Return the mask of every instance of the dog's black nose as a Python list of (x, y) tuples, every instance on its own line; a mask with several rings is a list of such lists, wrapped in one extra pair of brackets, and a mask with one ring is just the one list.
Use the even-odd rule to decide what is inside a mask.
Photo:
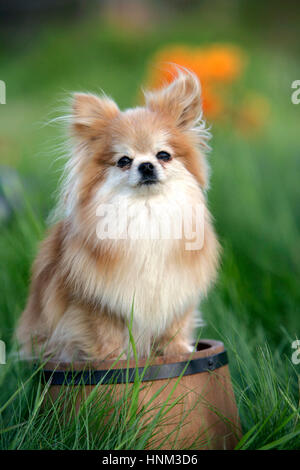
[(150, 162), (144, 162), (140, 164), (138, 168), (139, 172), (144, 176), (153, 176), (154, 172), (155, 169), (153, 164)]
[(150, 185), (148, 184), (153, 184), (157, 182), (157, 177), (156, 170), (154, 166), (151, 162), (142, 162), (138, 167), (138, 169), (141, 174), (141, 179), (140, 183), (143, 184)]

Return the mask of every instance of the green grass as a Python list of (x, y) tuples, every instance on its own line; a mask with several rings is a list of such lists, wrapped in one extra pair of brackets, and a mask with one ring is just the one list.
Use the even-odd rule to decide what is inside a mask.
[(15, 324), (24, 306), (28, 291), (29, 269), (36, 252), (38, 241), (43, 238), (46, 217), (55, 202), (53, 196), (61, 169), (61, 162), (51, 150), (60, 140), (60, 131), (55, 127), (42, 125), (46, 120), (56, 115), (61, 99), (71, 90), (97, 91), (102, 88), (116, 99), (122, 107), (135, 104), (150, 56), (161, 45), (180, 42), (191, 44), (208, 43), (215, 40), (240, 44), (248, 56), (248, 67), (239, 85), (239, 89), (253, 89), (265, 95), (271, 104), (271, 112), (265, 128), (251, 136), (245, 136), (230, 123), (213, 125), (212, 152), (210, 158), (212, 173), (209, 201), (223, 249), (222, 264), (217, 284), (201, 306), (207, 324), (201, 333), (202, 337), (221, 338), (228, 349), (232, 376), (244, 434), (238, 449), (300, 449), (299, 398), (299, 366), (291, 364), (291, 343), (300, 333), (299, 296), (300, 253), (299, 246), (299, 109), (290, 103), (290, 84), (296, 77), (296, 62), (292, 55), (271, 47), (249, 33), (231, 25), (220, 29), (217, 24), (209, 28), (201, 18), (183, 18), (180, 23), (169, 23), (161, 34), (158, 29), (145, 34), (141, 40), (136, 33), (128, 34), (91, 22), (64, 27), (51, 26), (38, 34), (38, 40), (1, 52), (1, 78), (7, 83), (7, 105), (1, 107), (1, 163), (14, 167), (19, 173), (22, 185), (21, 194), (24, 203), (13, 219), (1, 227), (0, 240), (1, 269), (0, 274), (0, 338), (6, 342), (8, 351), (8, 364), (0, 367), (0, 449), (128, 449), (146, 447), (147, 433), (137, 433), (142, 425), (142, 416), (131, 414), (136, 405), (136, 396), (131, 397), (131, 409), (124, 407), (125, 397), (111, 416), (110, 425), (99, 434), (91, 432), (104, 415), (111, 397), (105, 397), (97, 403), (97, 414), (94, 402), (85, 404), (76, 420), (62, 424), (56, 407), (44, 411), (41, 406), (42, 389), (32, 371), (16, 361), (11, 353), (15, 350), (13, 335)]

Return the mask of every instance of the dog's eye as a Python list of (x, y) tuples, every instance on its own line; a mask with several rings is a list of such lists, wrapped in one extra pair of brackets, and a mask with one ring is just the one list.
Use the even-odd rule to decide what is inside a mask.
[(171, 159), (171, 155), (167, 152), (165, 151), (161, 151), (156, 154), (157, 159), (165, 161), (169, 161)]
[(122, 168), (126, 166), (131, 164), (132, 161), (133, 160), (126, 156), (121, 157), (118, 161), (117, 164), (118, 167)]

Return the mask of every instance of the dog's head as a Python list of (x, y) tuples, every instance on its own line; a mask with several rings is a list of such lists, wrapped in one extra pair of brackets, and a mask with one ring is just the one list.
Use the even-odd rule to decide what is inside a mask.
[(157, 91), (145, 92), (145, 106), (121, 112), (115, 102), (107, 97), (100, 97), (90, 94), (75, 93), (74, 98), (71, 126), (77, 145), (75, 153), (77, 179), (78, 201), (85, 201), (102, 186), (108, 191), (126, 191), (130, 194), (149, 195), (159, 192), (169, 181), (180, 180), (188, 175), (193, 177), (203, 188), (207, 183), (206, 163), (201, 151), (209, 136), (202, 121), (200, 85), (195, 75), (187, 71), (179, 73), (176, 79), (168, 86)]

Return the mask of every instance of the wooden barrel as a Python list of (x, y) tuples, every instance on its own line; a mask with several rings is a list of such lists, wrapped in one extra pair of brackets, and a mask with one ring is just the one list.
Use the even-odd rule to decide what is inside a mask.
[(140, 360), (137, 365), (134, 360), (107, 361), (95, 362), (89, 364), (77, 362), (70, 364), (49, 362), (44, 366), (43, 379), (48, 385), (48, 396), (52, 400), (62, 399), (64, 395), (62, 390), (71, 384), (81, 388), (84, 393), (79, 394), (79, 401), (77, 405), (97, 386), (97, 392), (103, 392), (103, 387), (113, 387), (113, 397), (118, 401), (124, 391), (124, 387), (131, 387), (138, 373), (141, 385), (139, 393), (139, 406), (145, 408), (145, 403), (151, 402), (151, 407), (146, 413), (148, 419), (154, 419), (158, 411), (166, 402), (169, 409), (164, 418), (163, 424), (159, 424), (155, 430), (155, 437), (151, 440), (148, 448), (177, 449), (193, 448), (198, 449), (233, 449), (241, 436), (241, 428), (229, 371), (227, 354), (221, 341), (210, 340), (201, 340), (193, 353), (170, 357), (157, 356), (150, 360)]

